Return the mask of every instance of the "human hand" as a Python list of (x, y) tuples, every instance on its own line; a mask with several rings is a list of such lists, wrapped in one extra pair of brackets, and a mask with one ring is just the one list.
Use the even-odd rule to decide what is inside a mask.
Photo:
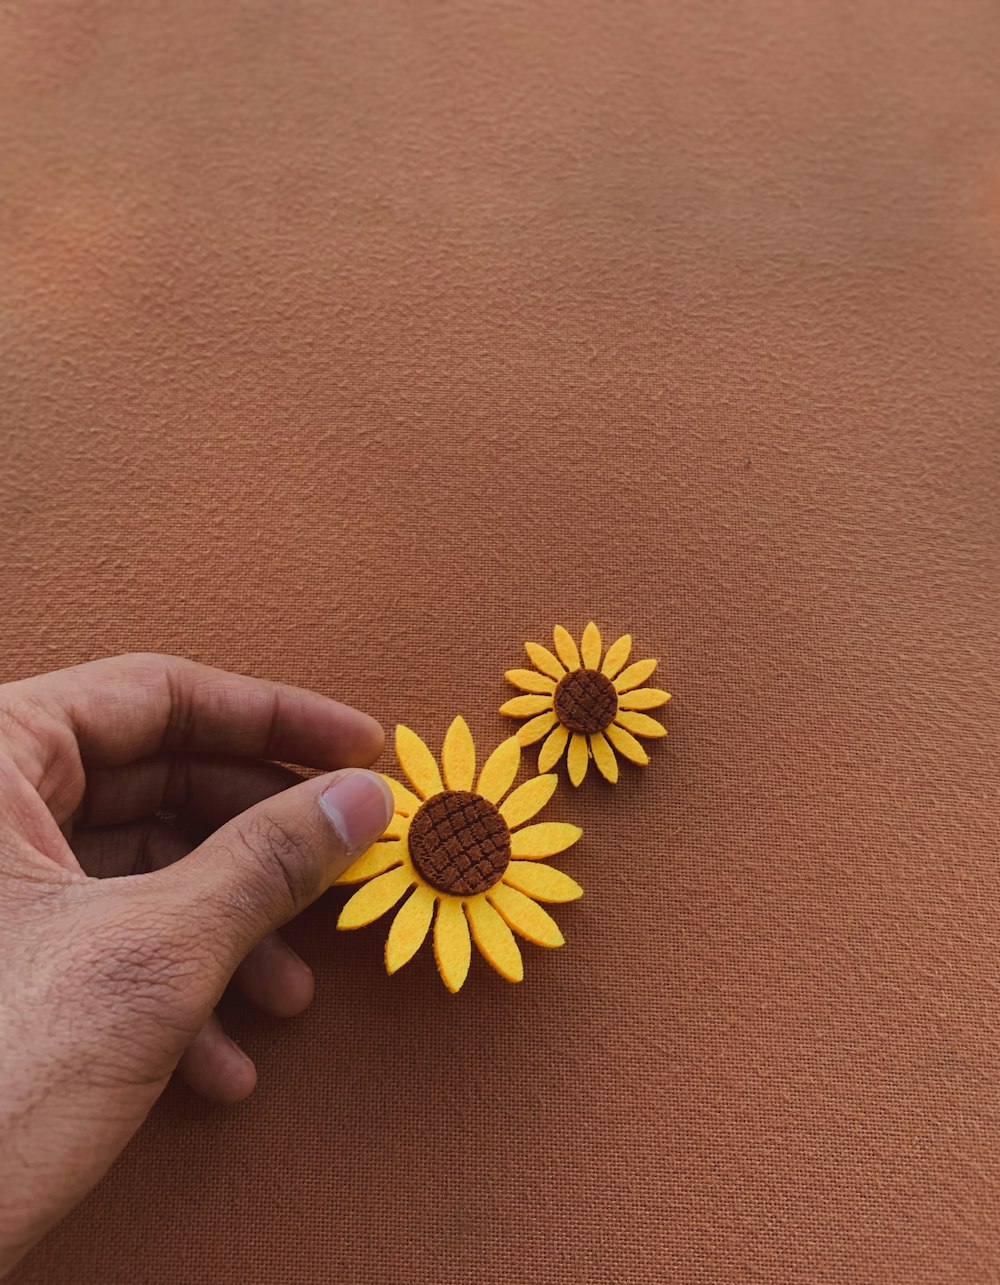
[[(212, 1010), (230, 981), (265, 1012), (281, 1016), (299, 1013), (313, 998), (313, 974), (273, 931), (308, 905), (383, 831), (393, 810), (391, 793), (376, 774), (352, 769), (303, 781), (272, 758), (328, 770), (370, 764), (383, 749), (383, 731), (370, 717), (318, 695), (164, 656), (134, 655), (95, 662), (0, 687), (0, 1275), (98, 1181), (141, 1123), (176, 1066), (194, 1088), (216, 1100), (235, 1101), (252, 1092), (257, 1074), (251, 1061), (226, 1037)], [(201, 828), (197, 847), (156, 816), (172, 812)]]

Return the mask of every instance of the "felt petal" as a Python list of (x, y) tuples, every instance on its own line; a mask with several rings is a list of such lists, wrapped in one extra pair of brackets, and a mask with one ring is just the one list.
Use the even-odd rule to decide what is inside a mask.
[(425, 799), (442, 792), (444, 788), (439, 768), (433, 756), (421, 738), (410, 729), (401, 724), (396, 727), (395, 751), (403, 771), (419, 795)]
[(363, 886), (352, 896), (341, 911), (337, 924), (338, 929), (354, 929), (371, 923), (392, 908), (414, 882), (413, 872), (405, 865), (379, 875)]
[(471, 940), (461, 897), (442, 896), (439, 902), (434, 930), (434, 953), (440, 975), (449, 991), (456, 993), (462, 986), (467, 976), (471, 958)]
[(556, 923), (542, 907), (518, 890), (500, 882), (486, 896), (511, 928), (535, 944), (554, 948), (564, 944), (564, 938)]
[(605, 735), (622, 756), (632, 762), (642, 766), (646, 765), (649, 761), (648, 755), (639, 742), (624, 728), (612, 723), (605, 731)]
[(529, 693), (554, 693), (556, 685), (555, 679), (534, 670), (524, 669), (512, 669), (505, 672), (505, 676), (507, 680), (517, 687)]
[(491, 754), (484, 765), (477, 784), (477, 792), (491, 803), (498, 804), (513, 782), (520, 766), (521, 749), (517, 736), (504, 740)]
[(658, 721), (639, 712), (620, 710), (615, 720), (619, 725), (634, 735), (652, 738), (659, 738), (667, 735), (667, 729)]
[(499, 712), (504, 715), (515, 717), (528, 717), (536, 715), (553, 708), (553, 697), (549, 695), (526, 695), (513, 698), (500, 707)]
[(539, 773), (545, 773), (555, 766), (564, 751), (570, 735), (569, 729), (562, 725), (557, 725), (548, 736), (539, 754), (538, 767)]
[(583, 832), (579, 827), (568, 823), (549, 822), (532, 825), (517, 831), (511, 835), (511, 854), (512, 858), (531, 859), (546, 858), (563, 852), (579, 840)]
[(655, 709), (660, 705), (665, 705), (670, 699), (670, 694), (659, 687), (639, 687), (639, 691), (629, 691), (618, 697), (618, 709)]
[(509, 982), (520, 982), (523, 978), (523, 963), (519, 947), (508, 926), (484, 895), (466, 900), (465, 909), (473, 937), (479, 950), (488, 963)]
[(539, 862), (525, 861), (511, 861), (504, 875), (502, 882), (539, 901), (558, 903), (573, 901), (583, 895), (583, 890), (576, 882), (563, 872)]
[(475, 749), (471, 733), (465, 720), (459, 714), (452, 722), (446, 734), (442, 749), (442, 762), (444, 781), (449, 790), (458, 790), (471, 791), (475, 773)]
[(602, 644), (600, 633), (595, 623), (591, 621), (586, 627), (583, 634), (581, 644), (581, 657), (583, 666), (590, 669), (597, 670), (600, 661)]
[(570, 780), (574, 786), (579, 786), (585, 777), (589, 762), (589, 754), (586, 736), (579, 733), (574, 733), (570, 741), (567, 764)]
[(421, 800), (405, 786), (393, 778), (380, 773), (382, 779), (389, 787), (392, 793), (396, 811), (406, 816), (411, 816), (421, 807)]
[(657, 662), (654, 658), (635, 662), (619, 674), (614, 680), (615, 689), (620, 693), (628, 691), (639, 686), (647, 680), (655, 670)]
[(554, 629), (554, 642), (557, 655), (568, 670), (572, 671), (582, 668), (579, 653), (575, 641), (564, 627), (557, 625)]
[(625, 693), (619, 697), (619, 709), (626, 710), (640, 710), (656, 708), (666, 703), (670, 698), (670, 694), (661, 689), (653, 688), (643, 688)]
[(549, 710), (526, 723), (517, 731), (517, 740), (522, 747), (535, 743), (548, 733), (557, 724), (557, 716), (553, 710)]
[(599, 770), (606, 780), (613, 784), (619, 780), (619, 766), (614, 752), (603, 734), (598, 733), (591, 736), (590, 745), (595, 763)]
[(535, 777), (521, 785), (509, 795), (499, 808), (500, 813), (511, 830), (533, 817), (549, 802), (558, 784), (558, 778), (554, 773)]
[(436, 898), (432, 889), (424, 885), (418, 885), (410, 897), (395, 916), (388, 935), (385, 950), (385, 967), (390, 975), (396, 972), (414, 956), (426, 938), (431, 922)]
[(557, 682), (565, 676), (566, 670), (560, 661), (545, 647), (537, 643), (527, 642), (525, 648), (530, 660), (540, 672), (548, 676)]
[(402, 863), (406, 854), (406, 847), (403, 842), (397, 840), (388, 842), (379, 842), (373, 845), (350, 865), (335, 881), (336, 885), (360, 883), (368, 880)]
[(401, 813), (395, 812), (390, 820), (382, 836), (383, 839), (399, 839), (404, 837), (408, 831), (412, 818), (399, 814)]
[(614, 679), (625, 664), (631, 651), (632, 641), (631, 635), (626, 634), (618, 639), (607, 651), (601, 671), (608, 679)]

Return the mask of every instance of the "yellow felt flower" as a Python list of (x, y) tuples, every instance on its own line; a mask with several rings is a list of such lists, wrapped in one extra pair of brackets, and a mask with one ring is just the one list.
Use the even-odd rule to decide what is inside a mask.
[(591, 621), (583, 632), (580, 648), (562, 625), (554, 628), (555, 654), (539, 644), (528, 642), (524, 646), (535, 669), (514, 669), (506, 672), (507, 680), (527, 694), (515, 697), (501, 707), (501, 714), (530, 720), (519, 730), (518, 739), (523, 747), (544, 739), (539, 756), (538, 771), (547, 774), (558, 762), (568, 745), (567, 764), (572, 785), (579, 786), (585, 777), (591, 756), (604, 777), (613, 784), (618, 780), (619, 766), (615, 751), (634, 764), (646, 765), (649, 756), (636, 738), (664, 737), (667, 728), (644, 712), (662, 705), (671, 698), (664, 690), (643, 686), (656, 668), (657, 660), (649, 659), (627, 664), (633, 643), (630, 634), (621, 637), (609, 647), (602, 660), (602, 640), (597, 626)]
[(540, 860), (565, 851), (583, 834), (575, 825), (549, 822), (526, 825), (549, 802), (558, 781), (554, 774), (538, 776), (510, 791), (520, 765), (521, 750), (517, 737), (506, 740), (487, 758), (476, 778), (476, 755), (472, 735), (463, 717), (455, 717), (444, 739), (440, 767), (422, 739), (402, 724), (396, 728), (396, 756), (412, 788), (385, 776), (395, 799), (395, 813), (385, 835), (336, 881), (342, 884), (364, 884), (343, 907), (337, 928), (351, 929), (370, 924), (405, 899), (390, 927), (385, 948), (385, 968), (392, 975), (414, 956), (432, 927), (437, 968), (447, 988), (456, 993), (467, 979), (473, 939), (485, 959), (507, 980), (518, 983), (524, 976), (520, 950), (511, 930), (539, 946), (558, 947), (565, 943), (558, 926), (538, 902), (569, 902), (583, 894), (571, 877)]

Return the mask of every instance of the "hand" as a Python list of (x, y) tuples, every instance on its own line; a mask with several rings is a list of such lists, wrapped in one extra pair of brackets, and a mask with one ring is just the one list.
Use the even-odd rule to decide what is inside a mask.
[[(164, 656), (138, 655), (100, 661), (0, 687), (0, 1275), (97, 1182), (146, 1116), (176, 1066), (202, 1094), (232, 1102), (252, 1092), (257, 1074), (251, 1061), (225, 1036), (212, 1010), (230, 981), (267, 1013), (295, 1015), (313, 998), (313, 975), (273, 932), (318, 896), (384, 830), (393, 808), (390, 791), (374, 773), (351, 770), (306, 780), (268, 760), (279, 759), (328, 770), (370, 764), (382, 750), (384, 735), (374, 719), (321, 696)], [(201, 828), (197, 847), (155, 815), (165, 811)]]

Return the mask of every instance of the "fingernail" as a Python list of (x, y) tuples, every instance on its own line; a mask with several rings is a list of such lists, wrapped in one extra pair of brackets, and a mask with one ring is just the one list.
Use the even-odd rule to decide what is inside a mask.
[(345, 769), (335, 774), (327, 787), (319, 797), (320, 806), (347, 850), (352, 857), (366, 849), (380, 837), (394, 812), (394, 802), (390, 789), (376, 773), (360, 769)]
[(233, 1038), (226, 1036), (228, 1042), (232, 1048), (239, 1056), (243, 1062), (250, 1065), (254, 1065), (253, 1061), (250, 1057), (239, 1045)]
[(290, 946), (286, 943), (282, 941), (282, 946), (285, 952), (290, 959), (305, 972), (311, 973), (312, 971), (310, 967), (302, 957)]

